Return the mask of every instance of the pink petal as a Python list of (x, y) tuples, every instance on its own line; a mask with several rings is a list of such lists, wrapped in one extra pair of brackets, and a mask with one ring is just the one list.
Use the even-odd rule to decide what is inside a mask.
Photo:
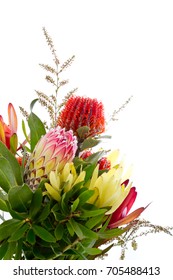
[(8, 109), (8, 114), (9, 122), (9, 126), (11, 130), (11, 134), (16, 133), (17, 131), (17, 116), (14, 108), (12, 104), (10, 103), (9, 102)]

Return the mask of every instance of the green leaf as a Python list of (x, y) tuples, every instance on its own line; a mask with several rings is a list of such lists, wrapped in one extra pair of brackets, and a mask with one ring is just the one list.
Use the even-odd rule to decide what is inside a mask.
[(0, 140), (0, 152), (1, 156), (3, 156), (9, 163), (13, 172), (15, 179), (16, 179), (17, 185), (22, 185), (23, 183), (23, 176), (21, 171), (21, 167), (15, 157), (7, 148)]
[(56, 227), (54, 232), (56, 239), (57, 240), (61, 240), (63, 236), (64, 230), (64, 229), (63, 225), (59, 223)]
[(34, 232), (32, 228), (27, 232), (26, 239), (30, 244), (34, 245), (36, 241), (36, 237)]
[(0, 260), (2, 260), (8, 249), (8, 244), (9, 246), (8, 242), (3, 242), (0, 246)]
[(39, 188), (38, 188), (33, 195), (30, 207), (30, 211), (29, 214), (31, 218), (34, 218), (41, 208), (42, 204), (42, 190)]
[(94, 190), (87, 190), (83, 192), (79, 195), (79, 206), (83, 206), (82, 205), (89, 200), (89, 198), (93, 196), (94, 192)]
[(89, 131), (89, 127), (87, 126), (83, 126), (79, 128), (78, 127), (77, 131), (79, 138), (83, 139), (86, 138), (86, 135)]
[(74, 230), (70, 223), (69, 224), (69, 220), (66, 224), (69, 234), (72, 236), (74, 235)]
[(34, 150), (35, 146), (39, 140), (40, 140), (41, 136), (46, 134), (46, 131), (44, 125), (40, 119), (33, 113), (32, 112), (29, 116), (28, 120), (28, 124), (30, 129), (31, 148), (31, 153)]
[(91, 218), (87, 221), (85, 225), (89, 228), (91, 229), (97, 225), (98, 227), (103, 221), (104, 223), (104, 216), (105, 218), (104, 214), (100, 214), (102, 215), (95, 216)]
[(96, 210), (90, 210), (88, 211), (84, 210), (81, 215), (80, 217), (84, 218), (97, 216), (103, 214), (108, 210), (106, 209), (98, 209)]
[(85, 139), (82, 144), (80, 148), (81, 151), (83, 151), (83, 150), (91, 148), (95, 146), (101, 142), (100, 140), (92, 138), (93, 137), (89, 137)]
[(33, 193), (29, 187), (29, 186), (25, 184), (22, 186), (18, 186), (11, 188), (8, 194), (9, 203), (10, 203), (12, 209), (18, 211), (19, 213), (26, 212), (29, 205), (31, 201), (33, 194)]
[(22, 122), (22, 130), (23, 132), (27, 142), (28, 142), (29, 144), (30, 140), (27, 134), (26, 129), (25, 123), (23, 119)]
[(16, 219), (11, 219), (9, 220), (8, 220), (4, 222), (1, 224), (0, 225), (0, 240), (3, 240), (9, 237), (10, 235), (11, 237), (12, 232), (13, 234), (15, 230), (23, 224), (23, 221), (20, 221)]
[(91, 155), (85, 159), (85, 162), (93, 164), (97, 164), (99, 159), (104, 155), (105, 151), (101, 151), (97, 152)]
[(10, 260), (14, 258), (14, 256), (16, 249), (16, 242), (10, 242), (8, 248), (8, 250), (7, 250), (5, 255), (3, 259), (6, 260)]
[(16, 133), (14, 133), (10, 138), (10, 151), (14, 154), (16, 154), (16, 152), (18, 144), (18, 138)]
[(32, 227), (36, 235), (42, 239), (43, 240), (48, 241), (46, 242), (51, 242), (55, 243), (56, 241), (55, 237), (48, 231), (42, 227), (41, 226), (33, 225), (33, 227)]
[(97, 248), (85, 248), (85, 252), (90, 255), (95, 255), (93, 256), (98, 255), (102, 253), (102, 250)]
[(11, 236), (8, 240), (8, 242), (12, 242), (17, 241), (21, 238), (24, 237), (25, 234), (29, 227), (29, 225), (30, 224), (26, 223), (19, 228), (17, 228), (17, 229)]
[(118, 228), (114, 229), (106, 230), (104, 232), (100, 232), (99, 230), (98, 234), (99, 238), (104, 239), (111, 239), (120, 235), (125, 232), (125, 230)]
[(80, 224), (78, 224), (78, 225), (82, 232), (85, 238), (96, 239), (98, 239), (98, 237), (97, 233), (86, 227)]
[(6, 204), (4, 200), (0, 198), (0, 210), (7, 212), (8, 212), (8, 209)]
[(38, 223), (43, 221), (47, 218), (50, 213), (50, 203), (49, 203), (45, 205), (44, 206), (44, 207), (41, 212), (41, 213), (36, 220), (37, 222)]
[(10, 164), (6, 158), (2, 156), (0, 156), (0, 185), (3, 190), (8, 193), (9, 189), (16, 185), (17, 185), (17, 183), (12, 169)]
[(79, 196), (73, 203), (71, 209), (73, 213), (77, 208), (79, 203)]
[(76, 234), (81, 240), (82, 238), (83, 240), (84, 236), (80, 228), (78, 223), (72, 218), (69, 220), (69, 223)]
[(38, 98), (33, 100), (32, 101), (30, 105), (30, 107), (31, 113), (35, 104), (38, 100)]

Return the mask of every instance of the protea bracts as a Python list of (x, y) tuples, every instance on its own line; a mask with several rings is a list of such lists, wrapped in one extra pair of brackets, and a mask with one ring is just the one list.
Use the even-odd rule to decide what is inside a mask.
[(90, 136), (94, 136), (103, 133), (105, 130), (105, 125), (104, 108), (102, 102), (98, 102), (98, 100), (89, 98), (76, 96), (73, 96), (69, 98), (65, 104), (63, 109), (60, 114), (58, 119), (57, 124), (67, 130), (73, 130), (74, 134), (78, 136), (78, 134), (77, 130), (81, 127), (86, 126), (89, 128), (88, 132), (84, 135), (84, 139)]
[(33, 152), (29, 158), (25, 170), (25, 176), (24, 174), (25, 181), (32, 189), (36, 189), (41, 180), (48, 178), (49, 173), (53, 170), (57, 169), (60, 170), (64, 167), (67, 162), (71, 162), (75, 155), (77, 148), (77, 138), (73, 135), (72, 131), (67, 131), (59, 127), (54, 128), (56, 129), (52, 129), (40, 139), (35, 148)]

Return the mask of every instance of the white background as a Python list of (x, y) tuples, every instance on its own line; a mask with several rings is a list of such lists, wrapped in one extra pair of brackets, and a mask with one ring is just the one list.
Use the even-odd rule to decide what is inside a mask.
[[(141, 216), (156, 224), (173, 226), (172, 210), (173, 182), (172, 178), (173, 172), (173, 112), (172, 108), (173, 80), (173, 1), (120, 1), (106, 0), (102, 1), (92, 0), (83, 1), (79, 0), (60, 0), (24, 1), (19, 0), (11, 1), (7, 0), (0, 3), (0, 112), (7, 121), (7, 106), (9, 102), (13, 103), (19, 115), (19, 126), (21, 126), (21, 117), (18, 107), (20, 105), (29, 111), (29, 104), (36, 96), (34, 90), (38, 90), (53, 93), (51, 85), (47, 85), (44, 79), (45, 73), (38, 65), (39, 63), (52, 64), (52, 58), (43, 35), (42, 29), (44, 25), (53, 39), (60, 61), (63, 62), (74, 54), (76, 58), (74, 64), (64, 73), (70, 82), (67, 88), (67, 92), (75, 87), (79, 88), (78, 94), (97, 98), (104, 102), (106, 114), (110, 114), (115, 109), (117, 109), (133, 94), (131, 102), (118, 116), (118, 120), (112, 124), (109, 130), (113, 137), (110, 143), (112, 149), (120, 149), (128, 164), (133, 164), (134, 168), (132, 179), (138, 191), (138, 197), (133, 209), (152, 203)], [(127, 254), (127, 260), (165, 260), (173, 255), (173, 238), (162, 234), (158, 234), (139, 239), (139, 248), (135, 253), (129, 248)], [(110, 253), (108, 258), (118, 260), (120, 251), (115, 248)]]

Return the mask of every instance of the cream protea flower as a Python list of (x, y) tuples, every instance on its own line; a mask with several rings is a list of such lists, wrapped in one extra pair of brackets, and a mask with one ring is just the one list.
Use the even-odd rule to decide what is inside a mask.
[(85, 171), (83, 171), (78, 175), (74, 166), (73, 162), (69, 162), (71, 163), (66, 163), (66, 164), (62, 170), (60, 172), (58, 166), (57, 169), (55, 171), (51, 171), (49, 176), (50, 184), (49, 183), (45, 183), (45, 186), (48, 192), (52, 198), (58, 201), (60, 201), (61, 197), (61, 191), (66, 192), (70, 190), (75, 185), (80, 182), (84, 181), (85, 175)]
[(105, 207), (111, 207), (109, 211), (106, 212), (106, 214), (112, 214), (121, 204), (127, 196), (131, 188), (132, 184), (123, 184), (129, 175), (128, 173), (124, 174), (124, 170), (123, 165), (122, 163), (118, 163), (117, 158), (118, 160), (119, 151), (117, 150), (112, 153), (107, 157), (111, 162), (111, 166), (114, 166), (108, 172), (104, 172), (99, 177), (99, 163), (96, 167), (92, 175), (91, 180), (87, 184), (88, 188), (95, 191), (94, 195), (90, 198), (89, 202), (96, 205), (96, 206), (100, 208)]
[(71, 162), (75, 155), (77, 148), (77, 142), (76, 138), (71, 131), (66, 131), (59, 127), (56, 128), (51, 130), (39, 140), (33, 152), (29, 158), (26, 166), (25, 173), (25, 182), (33, 189), (37, 188), (38, 185), (42, 179), (47, 178), (51, 171), (56, 169), (58, 164), (58, 170), (60, 170), (64, 167), (67, 162)]

